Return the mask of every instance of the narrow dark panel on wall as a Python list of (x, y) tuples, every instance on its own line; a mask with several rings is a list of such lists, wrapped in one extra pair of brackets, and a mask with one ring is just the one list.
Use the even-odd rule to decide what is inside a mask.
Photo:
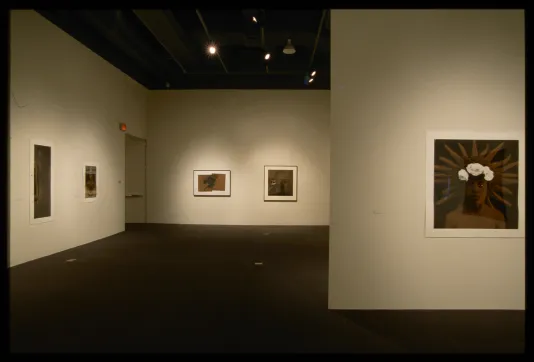
[[(5, 252), (5, 265), (9, 265), (9, 251), (10, 221), (10, 183), (10, 146), (11, 142), (10, 131), (10, 106), (11, 98), (10, 91), (11, 87), (10, 80), (10, 70), (11, 58), (9, 55), (3, 58), (7, 60), (7, 67), (5, 68), (7, 84), (5, 97), (6, 103), (6, 117), (3, 123), (3, 131), (5, 131), (5, 144), (3, 145), (5, 152), (0, 162), (0, 166), (3, 171), (4, 169), (2, 187), (5, 181), (4, 198), (6, 203), (4, 207), (6, 217), (2, 218), (0, 225), (0, 227), (6, 233), (2, 235), (2, 245), (4, 246), (1, 251)], [(6, 33), (2, 39), (6, 39), (6, 47), (3, 49), (9, 49), (11, 20), (9, 10), (5, 14), (5, 20), (4, 24)], [(8, 273), (6, 273), (6, 286), (9, 282), (8, 277)], [(7, 297), (4, 302), (9, 302)], [(0, 256), (4, 257), (3, 252)]]
[[(528, 167), (529, 157), (532, 153), (530, 149), (532, 148), (530, 138), (528, 125), (529, 103), (528, 98), (532, 98), (532, 92), (528, 90), (533, 88), (528, 86), (529, 76), (528, 62), (529, 50), (528, 42), (532, 43), (532, 35), (529, 35), (529, 30), (531, 30), (533, 17), (533, 12), (525, 9), (525, 78), (526, 82), (525, 93), (525, 150), (526, 160), (525, 174), (526, 180), (525, 184), (528, 185), (531, 179), (531, 168)], [(532, 233), (532, 224), (526, 221), (525, 230), (525, 284), (526, 289), (525, 298), (525, 322), (528, 323), (529, 316), (532, 321), (532, 312), (528, 312), (529, 306), (532, 302), (533, 298), (528, 296), (528, 289), (533, 290), (532, 283), (532, 246), (530, 242)], [(531, 211), (530, 210), (531, 205), (529, 197), (530, 193), (528, 186), (525, 189), (525, 199), (526, 203), (525, 212), (525, 220), (530, 220)], [(533, 348), (531, 344), (525, 343), (525, 353), (531, 352)], [(525, 340), (531, 340), (532, 336), (528, 337), (529, 333), (531, 336), (533, 332), (528, 332), (528, 328), (525, 328)]]
[(51, 216), (51, 190), (52, 192), (51, 183), (51, 147), (40, 145), (34, 145), (34, 219), (49, 217)]

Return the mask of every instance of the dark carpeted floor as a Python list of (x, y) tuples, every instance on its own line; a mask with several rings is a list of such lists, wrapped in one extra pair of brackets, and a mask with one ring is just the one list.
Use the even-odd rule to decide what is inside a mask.
[(371, 353), (420, 352), (522, 353), (524, 349), (524, 312), (510, 311), (328, 311), (327, 306), (328, 266), (328, 227), (240, 227), (142, 224), (129, 225), (126, 232), (83, 246), (10, 268), (11, 352), (300, 352)]

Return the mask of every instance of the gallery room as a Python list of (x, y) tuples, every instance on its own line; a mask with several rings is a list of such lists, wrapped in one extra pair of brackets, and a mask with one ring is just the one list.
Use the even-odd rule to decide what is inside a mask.
[(10, 312), (10, 348), (13, 353), (44, 352), (146, 352), (457, 353), (524, 353), (525, 344), (525, 26), (523, 10), (414, 10), (129, 9), (123, 10), (10, 10), (9, 52), (10, 56), (8, 261)]

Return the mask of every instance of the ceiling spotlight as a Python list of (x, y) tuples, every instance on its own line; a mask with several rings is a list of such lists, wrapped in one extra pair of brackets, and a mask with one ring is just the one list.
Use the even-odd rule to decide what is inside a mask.
[(314, 71), (316, 70), (312, 71), (311, 76), (312, 77), (314, 77), (316, 75), (316, 71)]
[(264, 58), (266, 59), (264, 60), (269, 60), (270, 58), (270, 53), (266, 53)]
[(291, 39), (288, 39), (287, 43), (283, 50), (283, 53), (289, 55), (291, 55), (295, 53), (296, 51), (295, 47), (292, 44)]
[(315, 80), (312, 78), (310, 78), (308, 82), (309, 83), (311, 83)]
[(253, 16), (252, 19), (253, 22), (256, 23), (257, 23), (257, 20), (255, 16)]
[(213, 45), (211, 45), (210, 47), (209, 45), (208, 52), (213, 55), (214, 54), (217, 52), (217, 48)]

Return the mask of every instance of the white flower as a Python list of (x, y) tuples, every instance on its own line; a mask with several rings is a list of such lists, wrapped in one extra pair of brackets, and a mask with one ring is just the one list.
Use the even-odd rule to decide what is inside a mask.
[(458, 176), (461, 181), (467, 181), (469, 178), (469, 174), (474, 176), (478, 176), (484, 174), (484, 178), (487, 182), (493, 180), (494, 176), (494, 172), (487, 166), (483, 166), (478, 163), (472, 163), (466, 166), (466, 170), (462, 169), (458, 171)]
[(468, 173), (474, 176), (478, 176), (482, 174), (484, 171), (484, 166), (478, 163), (472, 163), (468, 165), (467, 165), (466, 169)]
[(461, 181), (467, 181), (469, 177), (469, 175), (465, 169), (462, 169), (458, 171), (458, 176)]
[(484, 175), (484, 179), (487, 181), (491, 181), (494, 177), (494, 173), (489, 167), (485, 166), (483, 170)]

